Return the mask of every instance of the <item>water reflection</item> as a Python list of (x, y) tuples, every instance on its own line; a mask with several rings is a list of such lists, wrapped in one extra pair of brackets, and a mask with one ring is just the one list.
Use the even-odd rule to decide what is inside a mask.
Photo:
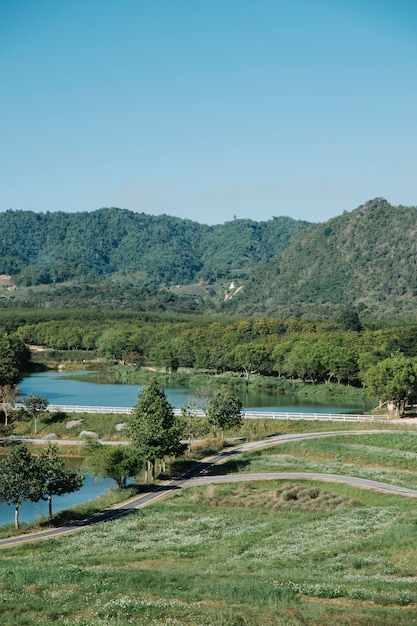
[[(60, 372), (49, 371), (27, 375), (19, 386), (23, 397), (30, 393), (46, 397), (50, 404), (89, 406), (132, 407), (136, 404), (138, 392), (142, 389), (144, 385), (118, 384), (96, 382), (92, 372)], [(288, 393), (273, 393), (250, 391), (241, 394), (243, 405), (247, 410), (264, 411), (343, 413), (363, 413), (370, 409), (371, 405), (366, 405), (362, 402), (342, 402), (329, 398), (324, 401), (305, 400)], [(165, 392), (168, 400), (174, 408), (180, 408), (196, 399), (193, 389), (186, 388), (165, 388)]]

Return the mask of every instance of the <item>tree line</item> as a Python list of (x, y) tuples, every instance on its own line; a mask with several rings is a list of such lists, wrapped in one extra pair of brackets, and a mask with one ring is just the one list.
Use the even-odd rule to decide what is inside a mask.
[(135, 366), (153, 366), (174, 372), (181, 368), (191, 368), (219, 373), (227, 371), (239, 373), (248, 378), (256, 373), (315, 382), (338, 382), (360, 385), (367, 370), (370, 366), (398, 352), (409, 357), (417, 357), (417, 324), (363, 328), (355, 311), (347, 310), (344, 316), (334, 321), (314, 322), (295, 319), (260, 318), (256, 319), (241, 319), (222, 317), (136, 314), (102, 315), (68, 315), (51, 320), (23, 321), (15, 327), (14, 332), (26, 345), (35, 344), (51, 350), (88, 351), (110, 363), (123, 363)]
[[(47, 312), (23, 311), (14, 315), (3, 312), (0, 316), (0, 399), (6, 406), (8, 395), (18, 381), (22, 371), (28, 367), (30, 356), (28, 345), (34, 344), (50, 351), (57, 350), (69, 355), (82, 351), (76, 358), (99, 358), (111, 368), (115, 376), (125, 371), (121, 366), (125, 365), (132, 376), (144, 366), (171, 372), (186, 369), (218, 375), (229, 371), (247, 380), (259, 375), (267, 377), (302, 381), (315, 384), (335, 382), (366, 388), (371, 394), (386, 400), (387, 396), (376, 383), (375, 371), (380, 371), (381, 362), (397, 363), (399, 357), (409, 359), (412, 365), (417, 357), (417, 324), (382, 325), (374, 327), (362, 325), (355, 310), (346, 308), (337, 320), (316, 322), (299, 319), (259, 318), (243, 319), (215, 316), (136, 313), (130, 312), (104, 312), (100, 315), (91, 311), (55, 311)], [(407, 402), (412, 396), (411, 392), (406, 395)]]

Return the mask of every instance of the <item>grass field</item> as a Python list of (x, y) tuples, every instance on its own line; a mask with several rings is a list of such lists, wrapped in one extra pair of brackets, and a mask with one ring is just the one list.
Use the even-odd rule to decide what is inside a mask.
[(213, 468), (212, 473), (249, 472), (269, 472), (298, 471), (341, 474), (374, 480), (411, 488), (417, 488), (417, 435), (404, 433), (402, 434), (382, 433), (369, 435), (368, 434), (335, 436), (281, 444), (275, 447), (244, 454), (228, 462)]
[[(309, 481), (263, 481), (249, 483), (219, 484), (184, 489), (153, 505), (113, 522), (63, 537), (1, 550), (0, 568), (0, 618), (3, 625), (55, 624), (59, 626), (128, 625), (256, 626), (281, 625), (417, 625), (417, 501), (337, 484)], [(380, 435), (350, 435), (285, 444), (248, 454), (221, 466), (218, 471), (312, 471), (345, 473), (417, 487), (417, 435), (384, 433)]]

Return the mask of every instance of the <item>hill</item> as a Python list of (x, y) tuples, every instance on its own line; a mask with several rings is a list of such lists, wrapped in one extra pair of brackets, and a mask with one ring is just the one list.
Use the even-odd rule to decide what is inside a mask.
[(17, 286), (32, 286), (44, 284), (57, 284), (69, 281), (88, 282), (111, 278), (137, 285), (153, 284), (158, 287), (221, 279), (229, 280), (231, 276), (248, 277), (256, 266), (278, 256), (286, 248), (294, 233), (306, 227), (308, 223), (281, 217), (264, 222), (237, 220), (216, 226), (209, 226), (165, 215), (153, 216), (115, 208), (104, 208), (93, 212), (71, 213), (38, 213), (10, 210), (0, 214), (0, 274), (11, 275)]
[(416, 253), (417, 211), (415, 207), (393, 206), (380, 197), (324, 223), (315, 224), (279, 217), (263, 222), (236, 220), (214, 227), (165, 215), (153, 216), (115, 208), (72, 214), (10, 211), (0, 214), (0, 274), (9, 275), (16, 288), (12, 291), (6, 280), (1, 292), (3, 306), (87, 306), (96, 308), (220, 312), (244, 315), (264, 315), (322, 317), (335, 317), (347, 309), (353, 310), (368, 318), (416, 318), (417, 290)]
[(417, 209), (412, 207), (392, 206), (384, 199), (378, 198), (368, 202), (351, 212), (347, 212), (322, 224), (313, 224), (294, 235), (289, 246), (281, 255), (256, 271), (240, 302), (240, 310), (253, 309), (253, 303), (257, 303), (258, 312), (284, 311), (288, 314), (328, 315), (342, 307), (353, 307), (364, 314), (376, 317), (394, 318), (401, 314), (415, 315), (417, 300)]

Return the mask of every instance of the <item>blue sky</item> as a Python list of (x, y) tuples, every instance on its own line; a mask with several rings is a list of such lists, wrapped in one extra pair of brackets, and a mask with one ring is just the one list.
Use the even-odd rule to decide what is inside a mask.
[(417, 2), (411, 0), (71, 0), (0, 0), (0, 210), (89, 211), (111, 205), (149, 214), (167, 214), (215, 225), (238, 217), (261, 221), (282, 215), (321, 223), (374, 197), (384, 196), (390, 203), (417, 206)]

